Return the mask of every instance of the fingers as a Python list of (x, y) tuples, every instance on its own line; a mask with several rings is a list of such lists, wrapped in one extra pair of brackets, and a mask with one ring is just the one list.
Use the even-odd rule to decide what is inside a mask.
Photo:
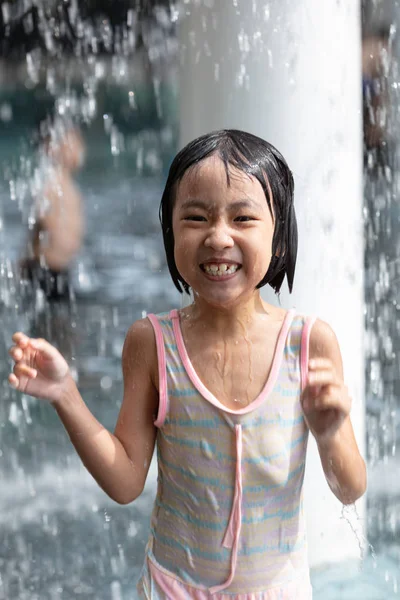
[(28, 346), (30, 338), (21, 332), (16, 332), (12, 337), (13, 342), (22, 348), (26, 348)]
[(22, 360), (22, 359), (24, 355), (23, 351), (20, 347), (16, 346), (14, 346), (10, 348), (8, 352), (12, 359), (16, 362)]
[(333, 384), (339, 384), (343, 381), (337, 377), (336, 370), (331, 360), (326, 358), (314, 358), (309, 361), (308, 366), (308, 384), (312, 386), (323, 386)]
[(21, 361), (24, 355), (24, 351), (30, 348), (36, 351), (38, 351), (50, 357), (54, 357), (58, 355), (58, 351), (49, 343), (45, 340), (41, 338), (30, 338), (21, 332), (17, 332), (11, 337), (15, 344), (15, 346), (10, 347), (9, 353), (12, 358), (17, 361)]
[(14, 366), (13, 372), (15, 376), (19, 379), (23, 377), (27, 377), (28, 378), (33, 379), (37, 377), (37, 370), (31, 367), (30, 367), (24, 363), (19, 363)]
[(21, 379), (28, 380), (37, 378), (37, 370), (29, 365), (30, 359), (28, 351), (32, 341), (28, 336), (20, 332), (16, 332), (12, 337), (15, 344), (9, 349), (9, 353), (15, 364), (12, 373), (8, 376), (8, 381), (11, 387), (15, 389), (21, 389)]
[(36, 369), (31, 368), (26, 365), (20, 364), (15, 366), (13, 372), (8, 377), (8, 381), (11, 387), (15, 389), (21, 389), (21, 382), (23, 378), (28, 379), (35, 379), (37, 375)]
[(308, 384), (311, 386), (322, 386), (340, 383), (334, 371), (330, 369), (321, 370), (312, 372), (309, 372), (308, 377)]
[(48, 342), (41, 338), (29, 338), (30, 345), (33, 349), (41, 352), (50, 357), (54, 357), (59, 355), (58, 350)]
[(313, 411), (324, 411), (332, 409), (336, 409), (345, 414), (349, 414), (351, 409), (351, 398), (349, 394), (348, 389), (345, 385), (327, 385), (322, 388), (320, 388), (318, 393), (314, 394), (312, 388), (308, 391), (306, 390), (302, 398), (302, 405), (305, 412), (310, 413)]
[(310, 359), (308, 365), (310, 370), (321, 368), (332, 368), (333, 364), (331, 360), (327, 358), (319, 357), (320, 358), (316, 358)]
[(12, 360), (19, 361), (23, 359), (24, 353), (30, 346), (31, 338), (20, 332), (16, 332), (12, 337), (12, 339), (15, 345), (9, 349), (9, 355), (14, 359)]
[(8, 377), (8, 381), (11, 387), (15, 389), (18, 389), (19, 385), (19, 381), (17, 377), (16, 377), (14, 373), (11, 373)]

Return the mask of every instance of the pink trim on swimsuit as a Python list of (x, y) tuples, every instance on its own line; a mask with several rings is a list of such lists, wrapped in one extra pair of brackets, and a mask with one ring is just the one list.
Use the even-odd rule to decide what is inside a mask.
[(236, 465), (235, 486), (234, 495), (231, 513), (226, 531), (222, 543), (224, 548), (232, 548), (231, 557), (231, 565), (230, 574), (227, 580), (222, 584), (213, 587), (209, 589), (210, 594), (215, 594), (227, 588), (232, 582), (234, 578), (236, 570), (238, 550), (242, 521), (241, 507), (242, 503), (242, 471), (241, 467), (242, 455), (242, 425), (235, 425), (236, 443)]
[[(192, 584), (185, 582), (165, 569), (157, 563), (149, 556), (147, 562), (151, 577), (163, 593), (164, 600), (199, 600), (210, 600), (210, 591), (205, 586)], [(216, 593), (214, 596), (215, 600), (256, 600), (263, 598), (270, 600), (306, 600), (312, 600), (312, 588), (307, 573), (285, 586), (284, 592), (280, 584), (271, 587), (267, 590), (263, 592), (254, 592), (233, 594), (231, 593)], [(152, 590), (145, 596), (146, 600), (153, 600)], [(157, 594), (154, 599), (161, 600), (161, 597)]]
[(158, 427), (162, 427), (166, 418), (168, 399), (167, 386), (166, 363), (165, 349), (163, 335), (161, 326), (156, 316), (152, 314), (148, 314), (147, 316), (153, 327), (155, 333), (157, 352), (158, 365), (159, 383), (159, 407), (157, 417), (153, 424)]
[(315, 317), (309, 317), (304, 324), (301, 339), (300, 361), (301, 377), (301, 389), (304, 390), (307, 384), (308, 374), (309, 350), (309, 346), (311, 330), (314, 323), (316, 319)]
[(189, 358), (184, 342), (181, 330), (178, 311), (175, 309), (170, 312), (170, 317), (172, 320), (174, 333), (176, 340), (178, 351), (183, 364), (191, 381), (200, 394), (212, 404), (222, 410), (228, 413), (241, 415), (250, 412), (260, 406), (272, 389), (276, 381), (282, 361), (284, 348), (286, 339), (295, 314), (295, 310), (289, 310), (286, 315), (279, 334), (276, 346), (273, 360), (270, 372), (264, 387), (256, 399), (247, 406), (237, 410), (230, 409), (223, 404), (207, 389), (198, 376)]

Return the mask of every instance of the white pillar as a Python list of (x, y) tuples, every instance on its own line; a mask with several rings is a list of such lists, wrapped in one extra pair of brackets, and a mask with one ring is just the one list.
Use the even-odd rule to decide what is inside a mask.
[[(352, 419), (359, 445), (364, 450), (363, 351), (363, 305), (362, 188), (360, 20), (359, 2), (339, 2), (335, 0), (304, 0), (297, 2), (286, 0), (186, 0), (180, 27), (181, 54), (180, 101), (181, 145), (205, 132), (226, 127), (247, 130), (270, 141), (284, 154), (295, 176), (295, 199), (299, 228), (299, 254), (293, 296), (282, 293), (282, 304), (308, 314), (314, 314), (329, 322), (337, 334), (342, 351), (346, 381), (353, 395)], [(342, 507), (330, 491), (324, 479), (314, 440), (310, 440), (306, 480), (306, 495), (310, 564), (314, 566), (360, 557), (359, 542), (351, 527), (363, 531), (362, 520), (351, 525), (341, 517)], [(357, 515), (363, 520), (365, 506), (360, 502)]]

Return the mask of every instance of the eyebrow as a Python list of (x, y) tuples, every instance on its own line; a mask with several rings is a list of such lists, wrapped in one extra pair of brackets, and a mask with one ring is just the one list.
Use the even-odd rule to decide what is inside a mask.
[[(228, 205), (228, 209), (232, 210), (236, 210), (254, 208), (252, 209), (259, 208), (256, 202), (250, 198), (246, 199), (238, 200), (233, 202)], [(205, 210), (209, 210), (210, 206), (209, 203), (199, 199), (193, 198), (194, 199), (189, 199), (183, 202), (180, 209), (190, 209), (197, 208)]]
[(207, 203), (199, 199), (188, 199), (183, 202), (181, 206), (182, 209), (194, 208), (207, 209), (208, 207)]

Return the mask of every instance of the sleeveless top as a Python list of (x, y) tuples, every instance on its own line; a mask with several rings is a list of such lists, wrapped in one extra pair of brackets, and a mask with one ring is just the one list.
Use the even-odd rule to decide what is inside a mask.
[(156, 335), (159, 378), (159, 409), (155, 424), (157, 428), (158, 485), (144, 567), (137, 588), (140, 597), (153, 600), (223, 600), (310, 600), (312, 596), (307, 557), (306, 528), (303, 510), (302, 493), (308, 432), (301, 409), (300, 394), (306, 382), (309, 338), (313, 321), (288, 310), (280, 331), (269, 376), (259, 396), (247, 406), (234, 411), (223, 405), (203, 384), (194, 370), (184, 344), (177, 310), (149, 317)]

